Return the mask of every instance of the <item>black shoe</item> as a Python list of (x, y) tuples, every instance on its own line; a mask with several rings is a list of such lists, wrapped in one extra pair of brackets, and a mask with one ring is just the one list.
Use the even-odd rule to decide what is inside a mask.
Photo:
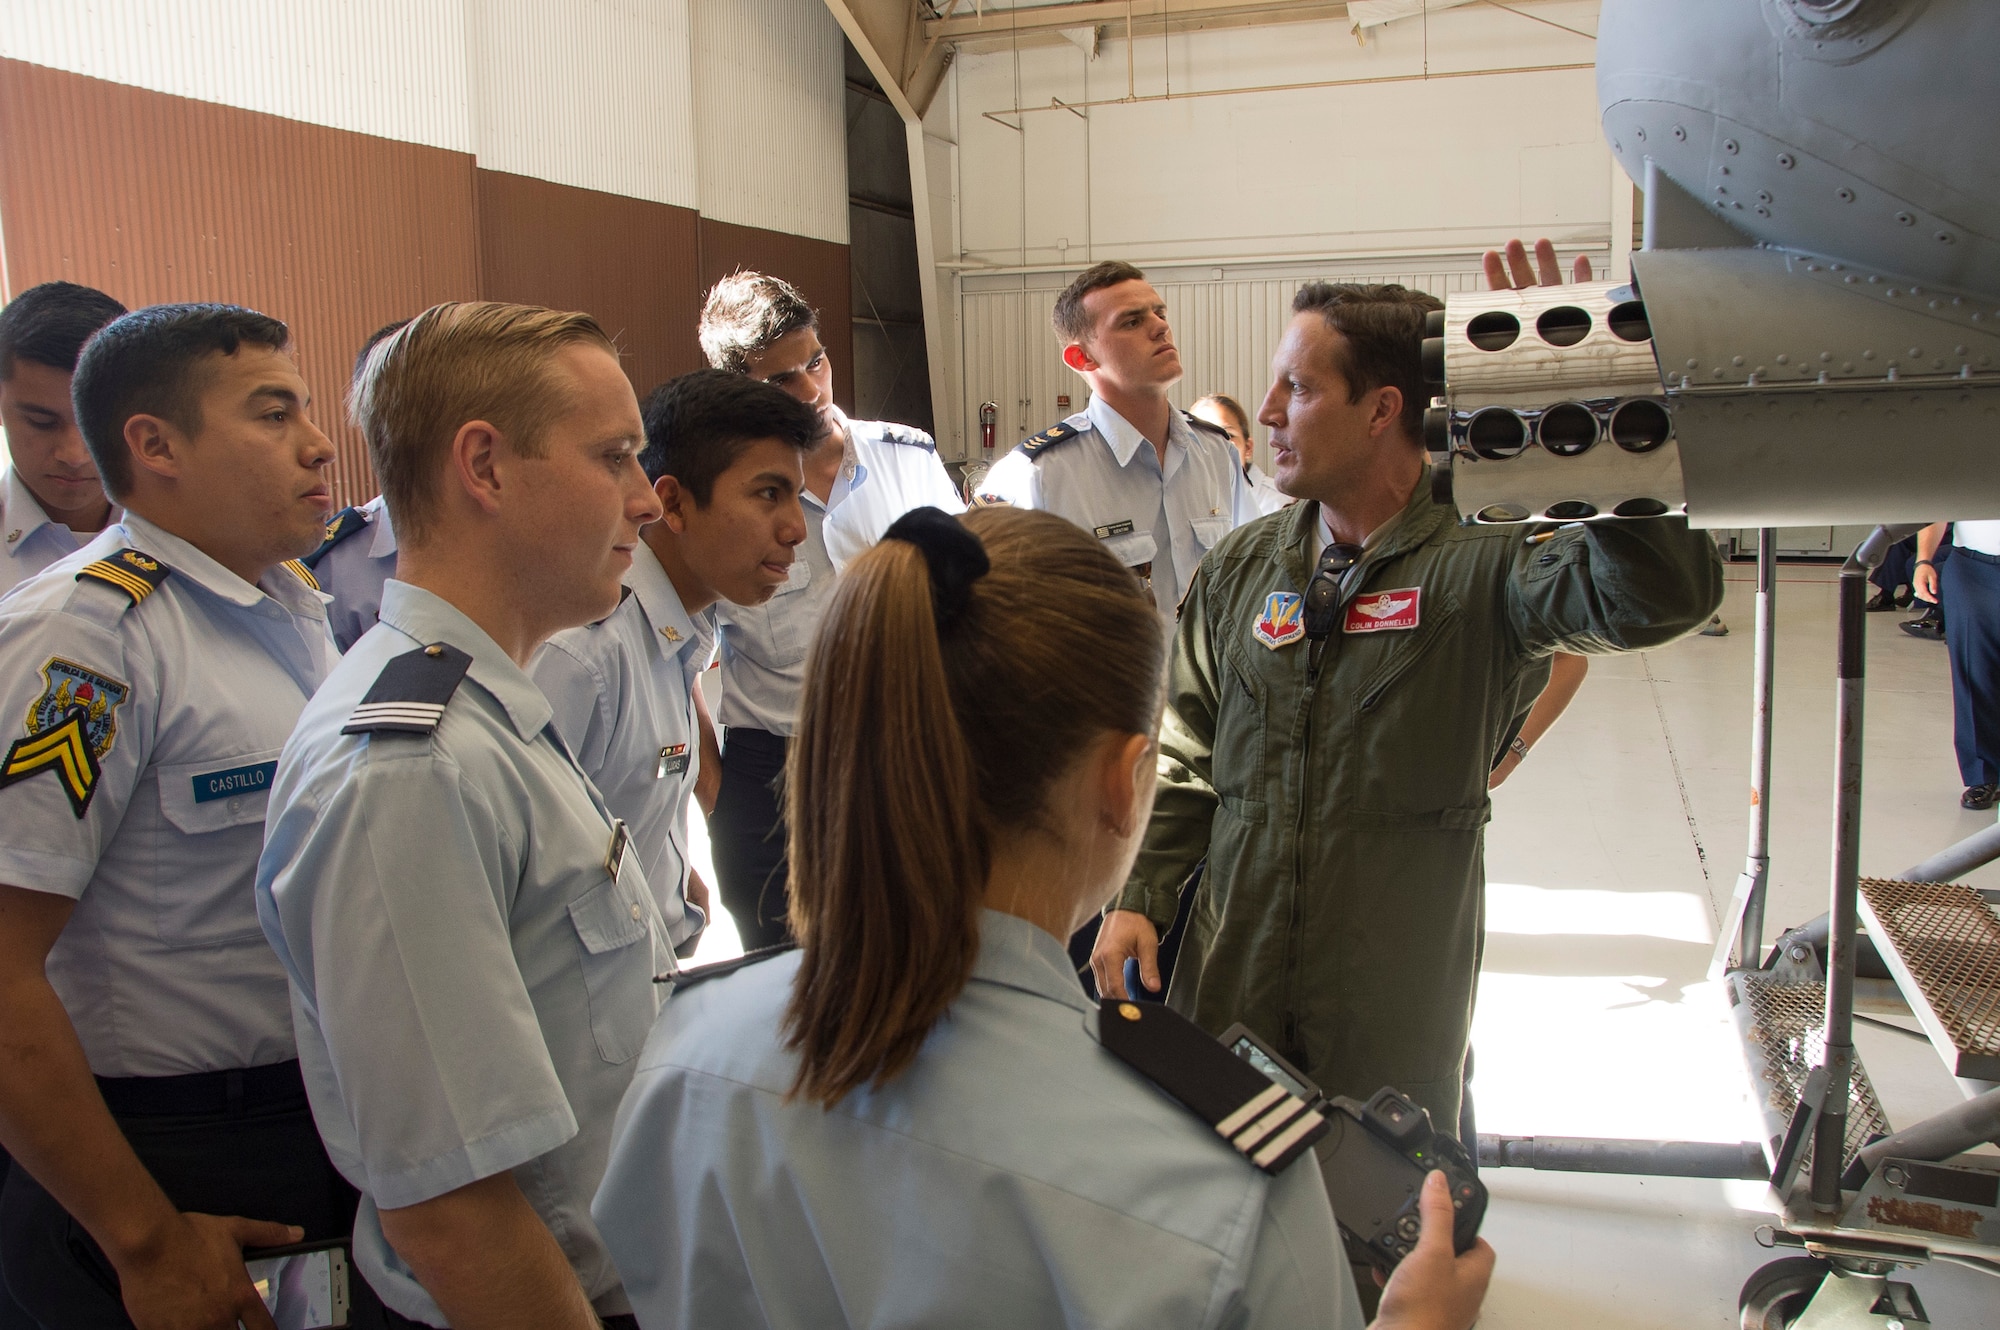
[(1960, 803), (1962, 808), (1970, 810), (1988, 810), (1993, 808), (2000, 793), (1993, 784), (1981, 784), (1968, 787), (1963, 792)]
[(1877, 612), (1890, 611), (1899, 607), (1892, 593), (1886, 590), (1880, 590), (1870, 599), (1866, 603), (1864, 609), (1869, 612)]
[(1930, 641), (1943, 641), (1945, 637), (1945, 621), (1941, 607), (1928, 604), (1920, 618), (1900, 622), (1899, 627), (1911, 636)]
[(1916, 600), (1916, 595), (1912, 587), (1905, 585), (1899, 591), (1895, 598), (1895, 606), (1900, 609), (1910, 607)]

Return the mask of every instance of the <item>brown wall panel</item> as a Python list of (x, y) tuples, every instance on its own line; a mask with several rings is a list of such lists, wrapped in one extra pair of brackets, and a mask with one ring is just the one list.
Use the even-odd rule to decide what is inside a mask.
[(339, 445), (335, 486), (344, 503), (368, 497), (375, 489), (358, 435), (346, 424), (343, 400), (355, 351), (374, 328), (443, 300), (474, 298), (479, 292), (472, 157), (139, 89), (0, 58), (0, 211), (8, 294), (56, 277), (98, 286), (132, 307), (168, 301), (217, 300), (255, 307), (289, 323), (315, 403), (313, 415)]
[(741, 268), (775, 275), (797, 286), (819, 312), (822, 340), (833, 360), (835, 401), (849, 410), (854, 406), (852, 367), (852, 304), (849, 246), (704, 218), (700, 219), (701, 281), (703, 293), (719, 279)]
[(619, 344), (628, 374), (641, 396), (668, 377), (702, 365), (695, 332), (699, 312), (697, 214), (692, 210), (482, 169), (476, 171), (479, 213), (481, 289), (486, 298), (586, 311), (596, 317)]

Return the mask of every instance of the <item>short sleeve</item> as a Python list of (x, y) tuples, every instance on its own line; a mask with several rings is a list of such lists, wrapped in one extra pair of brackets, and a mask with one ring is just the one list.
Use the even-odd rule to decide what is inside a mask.
[(80, 899), (123, 820), (150, 757), (157, 706), (157, 672), (145, 652), (128, 649), (118, 634), (86, 619), (62, 612), (35, 610), (0, 616), (0, 759), (0, 883)]
[(581, 648), (588, 640), (581, 636), (594, 630), (579, 627), (565, 632), (545, 644), (530, 664), (530, 674), (552, 707), (552, 725), (582, 769), (594, 775), (602, 770), (608, 754), (614, 718), (608, 713), (616, 692)]
[(1271, 1182), (1245, 1279), (1243, 1307), (1246, 1315), (1235, 1323), (1244, 1330), (1279, 1327), (1324, 1330), (1363, 1330), (1365, 1323), (1352, 1274), (1314, 1155), (1308, 1154), (1295, 1162)]
[(317, 1024), (366, 1175), (361, 1187), (384, 1209), (413, 1205), (530, 1161), (571, 1139), (578, 1130), (513, 951), (508, 918), (524, 854), (462, 771), (419, 741), (380, 737), (315, 808), (310, 784), (273, 816), (259, 873), (267, 886), (279, 941), (307, 1013)]
[(1017, 447), (993, 465), (979, 483), (975, 493), (975, 504), (1001, 503), (1024, 508), (1040, 508), (1040, 501), (1037, 470), (1034, 462)]

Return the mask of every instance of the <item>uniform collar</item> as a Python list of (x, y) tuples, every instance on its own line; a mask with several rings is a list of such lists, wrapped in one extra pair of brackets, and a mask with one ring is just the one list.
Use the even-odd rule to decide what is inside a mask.
[(384, 583), (379, 619), (424, 646), (441, 640), (472, 655), (468, 675), (499, 702), (523, 740), (532, 740), (550, 721), (553, 709), (539, 687), (484, 631), (455, 606), (430, 591), (392, 578)]
[(151, 555), (169, 567), (177, 579), (193, 583), (215, 597), (242, 608), (251, 608), (268, 599), (291, 613), (323, 619), (325, 599), (298, 576), (281, 565), (266, 571), (256, 585), (245, 581), (189, 541), (168, 532), (135, 513), (128, 512), (104, 534), (117, 533), (118, 543)]
[(826, 507), (830, 509), (839, 505), (852, 491), (861, 487), (868, 477), (868, 469), (861, 455), (861, 440), (863, 436), (856, 423), (835, 407), (836, 422), (842, 436), (843, 460), (830, 492)]
[(1096, 1010), (1082, 988), (1064, 945), (1037, 926), (1013, 915), (985, 908), (980, 913), (980, 948), (970, 979), (1001, 985), (1053, 1000), (1086, 1013)]
[[(1141, 447), (1151, 450), (1153, 446), (1137, 428), (1100, 397), (1093, 395), (1085, 410), (1090, 424), (1104, 441), (1121, 468), (1129, 465)], [(1179, 412), (1170, 410), (1168, 440), (1170, 449), (1177, 445), (1185, 449), (1188, 442), (1186, 435), (1189, 428), (1181, 418)]]
[(35, 532), (52, 521), (15, 469), (10, 464), (4, 474), (4, 508), (8, 528), (0, 536), (5, 541), (0, 546), (9, 554), (16, 554), (24, 547)]
[(364, 518), (374, 529), (368, 556), (372, 559), (379, 559), (393, 556), (397, 550), (397, 540), (384, 498), (380, 495), (360, 508)]
[(698, 616), (690, 614), (656, 554), (642, 538), (634, 552), (633, 565), (624, 580), (653, 631), (660, 635), (662, 650), (669, 656), (705, 642), (712, 645), (714, 634), (714, 613), (712, 607)]
[[(1456, 515), (1451, 506), (1435, 501), (1427, 475), (1420, 479), (1404, 509), (1371, 535), (1360, 564), (1361, 571), (1345, 584), (1352, 589), (1363, 587), (1372, 568), (1419, 546)], [(1284, 522), (1276, 525), (1275, 537), (1280, 562), (1301, 589), (1312, 576), (1312, 552), (1322, 519), (1318, 501), (1303, 501), (1283, 510), (1289, 515)]]

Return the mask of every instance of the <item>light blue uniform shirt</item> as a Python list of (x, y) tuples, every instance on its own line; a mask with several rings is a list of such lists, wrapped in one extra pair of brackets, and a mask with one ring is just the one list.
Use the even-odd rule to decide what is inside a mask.
[(383, 498), (379, 496), (358, 508), (367, 529), (340, 542), (315, 562), (312, 570), (323, 591), (333, 598), (327, 614), (334, 638), (341, 651), (347, 651), (377, 620), (385, 582), (395, 575), (398, 542)]
[[(377, 1208), (405, 1208), (509, 1169), (562, 1248), (601, 1315), (626, 1310), (618, 1280), (586, 1208), (602, 1174), (613, 1118), (661, 999), (653, 977), (674, 967), (658, 911), (633, 851), (607, 872), (613, 818), (550, 724), (550, 705), (531, 679), (473, 622), (439, 596), (393, 579), (385, 588), (380, 623), (345, 655), (302, 715), (279, 765), (257, 885), (258, 916), (291, 981), (299, 1052), (315, 1117), (333, 1163), (364, 1193), (353, 1240), (357, 1265), (384, 1301), (403, 1316), (442, 1325), (445, 1317), (383, 1238)], [(472, 663), (432, 734), (340, 733), (390, 659), (439, 641), (471, 654)]]
[(1286, 494), (1278, 487), (1274, 479), (1253, 463), (1244, 465), (1244, 476), (1260, 514), (1267, 515), (1281, 510), (1298, 501), (1294, 497)]
[(716, 608), (719, 631), (719, 690), (714, 719), (724, 727), (746, 727), (789, 738), (795, 731), (808, 650), (834, 588), (835, 572), (824, 541), (827, 508), (810, 492), (799, 494), (808, 532), (805, 541), (798, 547), (787, 579), (761, 607), (722, 602)]
[(553, 708), (552, 722), (614, 815), (625, 820), (674, 945), (698, 933), (706, 921), (700, 910), (687, 904), (688, 851), (685, 843), (687, 806), (699, 773), (699, 744), (694, 698), (695, 681), (713, 654), (716, 632), (714, 608), (690, 616), (652, 548), (641, 541), (625, 581), (629, 594), (604, 621), (558, 633), (535, 657), (530, 672)]
[[(83, 546), (92, 537), (80, 537), (69, 528), (53, 521), (11, 465), (0, 470), (0, 596)], [(114, 521), (120, 516), (115, 507), (111, 514)]]
[(934, 439), (923, 431), (886, 421), (845, 421), (846, 457), (829, 497), (825, 536), (826, 549), (836, 570), (878, 542), (892, 522), (915, 507), (932, 506), (953, 514), (964, 512), (964, 502), (937, 455)]
[[(95, 1075), (157, 1077), (259, 1066), (291, 1059), (294, 1049), (284, 973), (259, 930), (252, 885), (276, 760), (299, 714), (336, 659), (320, 598), (288, 564), (249, 584), (188, 543), (129, 513), (82, 548), (22, 585), (0, 605), (0, 713), (9, 774), (0, 788), (0, 883), (70, 897), (77, 903), (46, 964)], [(79, 813), (59, 763), (36, 766), (21, 740), (54, 735), (73, 708), (88, 703), (84, 733), (98, 772)], [(136, 604), (126, 592), (76, 572), (129, 546), (172, 571)]]
[(906, 1071), (884, 1088), (854, 1092), (832, 1109), (784, 1099), (798, 1066), (779, 1029), (799, 959), (793, 953), (696, 986), (672, 999), (651, 1038), (619, 1117), (610, 1166), (593, 1211), (647, 1329), (1018, 1327), (1361, 1327), (1362, 1317), (1317, 1167), (1307, 1156), (1275, 1178), (1256, 1169), (1202, 1122), (1095, 1042), (1096, 1004), (1084, 996), (1061, 943), (1019, 918), (987, 911), (972, 979)]
[(993, 466), (980, 483), (978, 500), (1050, 511), (1095, 534), (1121, 563), (1136, 569), (1150, 565), (1150, 584), (1161, 613), (1171, 621), (1203, 555), (1234, 527), (1262, 515), (1241, 470), (1240, 457), (1224, 435), (1193, 426), (1179, 410), (1171, 413), (1165, 464), (1140, 431), (1100, 398), (1093, 397), (1086, 410), (1062, 422), (1079, 432), (1031, 457), (1018, 446)]

